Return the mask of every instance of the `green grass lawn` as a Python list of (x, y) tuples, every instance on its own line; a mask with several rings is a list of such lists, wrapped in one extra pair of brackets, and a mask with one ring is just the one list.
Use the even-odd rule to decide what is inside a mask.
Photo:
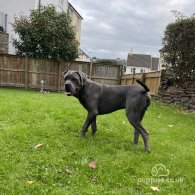
[[(76, 98), (72, 97), (67, 97), (60, 93), (41, 94), (38, 92), (9, 89), (0, 88), (0, 194), (115, 194), (186, 194), (195, 194), (195, 113), (187, 113), (176, 107), (169, 105), (153, 101), (146, 114), (143, 123), (150, 134), (150, 141), (151, 153), (145, 153), (142, 139), (139, 140), (139, 145), (135, 147), (132, 143), (133, 139), (133, 128), (129, 124), (126, 118), (124, 109), (108, 115), (98, 116), (97, 121), (98, 132), (95, 137), (91, 137), (91, 128), (84, 139), (78, 136), (87, 114)], [(156, 175), (152, 171), (155, 166), (159, 164), (165, 165), (166, 170), (159, 169)], [(90, 168), (88, 164), (94, 160), (96, 163), (96, 168)], [(43, 144), (40, 148), (35, 148), (36, 144)], [(157, 187), (158, 192), (150, 187)]]

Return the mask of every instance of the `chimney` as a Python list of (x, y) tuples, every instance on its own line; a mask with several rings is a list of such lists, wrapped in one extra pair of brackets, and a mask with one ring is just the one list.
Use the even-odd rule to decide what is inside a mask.
[(132, 55), (133, 53), (133, 49), (131, 47), (130, 52), (129, 54)]
[(0, 31), (0, 54), (8, 54), (8, 50), (9, 40), (9, 34), (5, 33), (7, 32)]

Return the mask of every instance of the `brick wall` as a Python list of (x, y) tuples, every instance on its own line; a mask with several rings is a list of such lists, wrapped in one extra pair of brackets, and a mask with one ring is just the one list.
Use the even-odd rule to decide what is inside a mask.
[(8, 54), (8, 50), (9, 40), (9, 34), (8, 34), (4, 32), (0, 32), (0, 54)]

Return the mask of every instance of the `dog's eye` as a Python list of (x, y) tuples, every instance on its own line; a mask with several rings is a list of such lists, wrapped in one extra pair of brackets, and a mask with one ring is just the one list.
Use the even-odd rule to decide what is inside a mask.
[(71, 77), (72, 81), (77, 81), (77, 79), (73, 77), (72, 78)]

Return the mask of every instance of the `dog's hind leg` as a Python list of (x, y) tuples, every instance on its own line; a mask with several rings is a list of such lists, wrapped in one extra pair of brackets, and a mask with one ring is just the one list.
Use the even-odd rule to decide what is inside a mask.
[[(134, 144), (138, 144), (138, 141), (140, 133), (136, 128), (134, 131)], [(140, 120), (141, 122), (144, 116), (145, 112), (145, 111), (141, 114)]]
[(140, 115), (139, 117), (139, 114), (135, 112), (133, 108), (132, 109), (128, 108), (128, 110), (126, 112), (127, 117), (130, 123), (135, 129), (134, 139), (134, 143), (137, 144), (139, 135), (140, 133), (142, 137), (143, 138), (145, 151), (149, 152), (150, 151), (148, 143), (149, 135), (147, 131), (145, 130), (141, 124), (141, 119), (142, 119)]
[(141, 124), (141, 122), (133, 119), (133, 120), (128, 118), (131, 124), (136, 130), (136, 132), (140, 132), (139, 133), (139, 134), (138, 134), (133, 135), (135, 136), (134, 138), (134, 143), (136, 144), (135, 142), (139, 140), (138, 139), (139, 135), (140, 133), (144, 142), (144, 145), (145, 151), (150, 152), (149, 145), (148, 146), (149, 135), (147, 131), (145, 130)]
[(140, 133), (143, 139), (144, 143), (144, 147), (146, 152), (150, 152), (148, 141), (149, 140), (149, 136), (148, 132), (144, 129), (140, 122), (131, 122), (131, 123), (134, 127), (134, 129), (135, 127), (137, 131), (140, 131)]
[(134, 142), (132, 143), (137, 144), (138, 144), (138, 141), (140, 133), (136, 128), (134, 131)]

